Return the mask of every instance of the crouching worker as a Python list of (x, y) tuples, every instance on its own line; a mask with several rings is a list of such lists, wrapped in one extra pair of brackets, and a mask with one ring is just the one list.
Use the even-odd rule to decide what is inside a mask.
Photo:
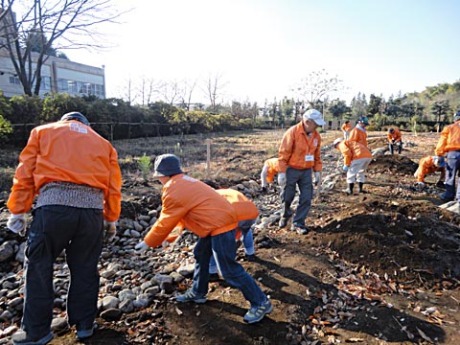
[(162, 194), (162, 208), (159, 218), (147, 234), (142, 242), (136, 245), (136, 250), (144, 250), (150, 247), (159, 247), (177, 225), (181, 224), (199, 237), (194, 249), (195, 265), (192, 287), (184, 293), (176, 297), (177, 302), (186, 302), (205, 303), (208, 290), (209, 278), (209, 264), (213, 254), (224, 279), (231, 285), (239, 289), (250, 303), (251, 307), (244, 317), (244, 321), (248, 323), (256, 323), (263, 319), (265, 315), (272, 311), (272, 304), (253, 279), (236, 260), (236, 247), (235, 234), (238, 223), (235, 211), (231, 204), (211, 187), (200, 181), (185, 175), (181, 169), (179, 158), (171, 154), (164, 154), (157, 157), (154, 164), (154, 176), (158, 178), (163, 185)]
[(394, 148), (396, 145), (398, 152), (398, 154), (401, 154), (402, 148), (402, 136), (400, 130), (397, 128), (389, 128), (387, 136), (388, 141), (389, 145), (390, 154), (393, 155), (394, 153)]
[[(237, 241), (241, 235), (243, 238), (243, 244), (246, 258), (249, 262), (255, 259), (255, 252), (252, 227), (255, 223), (259, 213), (256, 205), (243, 194), (241, 192), (231, 189), (219, 189), (215, 191), (226, 199), (233, 207), (236, 213), (238, 222), (237, 235)], [(211, 258), (210, 269), (210, 274), (214, 275), (218, 273), (218, 268), (214, 256)]]
[(440, 176), (437, 185), (442, 187), (444, 182), (445, 176), (445, 160), (443, 156), (427, 156), (420, 159), (418, 168), (414, 174), (414, 176), (417, 180), (416, 185), (423, 187), (425, 184), (425, 177), (430, 174), (434, 174), (436, 172), (440, 172)]
[(347, 180), (348, 188), (344, 191), (349, 195), (353, 194), (354, 183), (358, 181), (359, 193), (364, 193), (363, 186), (365, 179), (365, 172), (372, 158), (372, 155), (369, 149), (363, 145), (357, 142), (349, 140), (344, 142), (342, 138), (338, 138), (333, 143), (333, 147), (337, 149), (342, 153), (344, 160), (343, 171), (347, 173)]
[(264, 165), (261, 172), (261, 183), (263, 193), (268, 191), (269, 184), (270, 185), (274, 182), (274, 178), (279, 172), (280, 171), (278, 158), (270, 158), (272, 159), (267, 159), (264, 163)]

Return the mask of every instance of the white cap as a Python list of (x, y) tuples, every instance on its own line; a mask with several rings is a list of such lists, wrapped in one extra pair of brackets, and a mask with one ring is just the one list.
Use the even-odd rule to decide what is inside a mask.
[(325, 125), (325, 122), (322, 115), (318, 110), (314, 109), (308, 109), (303, 115), (303, 120), (311, 120), (315, 122), (318, 126), (322, 126)]
[(339, 143), (343, 141), (343, 140), (342, 138), (338, 138), (336, 139), (335, 139), (333, 143), (333, 147), (336, 147)]

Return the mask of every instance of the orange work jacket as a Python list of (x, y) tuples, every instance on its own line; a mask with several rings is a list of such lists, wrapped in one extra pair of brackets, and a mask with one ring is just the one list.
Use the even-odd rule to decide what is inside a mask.
[[(280, 172), (286, 172), (287, 167), (291, 167), (297, 169), (306, 169), (313, 168), (314, 171), (322, 171), (321, 149), (321, 137), (319, 133), (315, 131), (307, 135), (304, 129), (302, 121), (291, 127), (284, 133), (279, 149), (279, 160)], [(313, 160), (306, 160), (307, 156), (313, 156)]]
[(242, 193), (236, 190), (232, 189), (219, 189), (215, 191), (226, 199), (232, 206), (235, 210), (238, 222), (242, 221), (255, 219), (258, 217), (259, 213), (257, 206)]
[(341, 152), (344, 159), (344, 165), (350, 166), (352, 161), (357, 159), (366, 158), (372, 158), (371, 151), (365, 146), (360, 143), (349, 140), (340, 142), (337, 146), (337, 150), (338, 148)]
[(235, 211), (231, 204), (211, 187), (200, 181), (183, 174), (178, 174), (170, 178), (163, 187), (162, 192), (162, 209), (159, 218), (151, 228), (143, 240), (151, 247), (156, 247), (162, 244), (172, 230), (178, 225), (191, 231), (200, 237), (214, 236), (237, 228), (237, 216)]
[(343, 130), (341, 131), (346, 131), (346, 132), (350, 131), (352, 127), (350, 123), (344, 123), (341, 128)]
[(357, 126), (356, 126), (351, 130), (349, 140), (352, 141), (360, 143), (366, 147), (368, 146), (367, 143), (367, 132), (364, 128)]
[(394, 140), (396, 142), (400, 142), (402, 140), (402, 136), (400, 130), (396, 128), (395, 127), (393, 133), (387, 133), (388, 142), (392, 142)]
[(447, 126), (442, 130), (441, 135), (438, 141), (435, 151), (436, 156), (442, 156), (446, 153), (450, 151), (455, 151), (460, 150), (460, 121), (459, 121)]
[(441, 178), (442, 180), (445, 174), (445, 168), (443, 167), (437, 167), (434, 163), (433, 156), (427, 156), (422, 158), (421, 158), (419, 162), (419, 166), (415, 174), (415, 178), (416, 177), (418, 182), (424, 182), (425, 177), (430, 174), (432, 174), (438, 171), (441, 172)]
[(279, 172), (279, 163), (278, 158), (270, 158), (272, 159), (268, 159), (264, 162), (264, 166), (268, 166), (266, 179), (268, 183), (273, 183), (275, 175)]
[(118, 163), (117, 152), (109, 142), (98, 134), (90, 127), (76, 121), (60, 121), (36, 127), (31, 131), (28, 142), (19, 157), (19, 164), (15, 172), (12, 189), (7, 205), (11, 213), (16, 214), (28, 212), (31, 208), (34, 198), (39, 192), (40, 188), (49, 182), (67, 182), (89, 186), (102, 190), (104, 194), (104, 219), (108, 221), (116, 221), (119, 217), (121, 210), (121, 173)]

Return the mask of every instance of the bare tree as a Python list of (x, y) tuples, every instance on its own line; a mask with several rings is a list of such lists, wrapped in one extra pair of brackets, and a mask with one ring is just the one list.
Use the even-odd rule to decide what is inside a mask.
[(175, 80), (170, 80), (172, 81), (164, 81), (159, 84), (159, 89), (158, 91), (166, 103), (169, 103), (170, 105), (174, 105), (175, 101), (176, 103), (180, 97), (181, 93), (182, 95), (182, 90), (181, 83)]
[[(13, 0), (0, 0), (0, 7), (6, 9), (4, 18), (0, 22), (0, 35), (3, 39), (3, 46), (9, 53), (15, 71), (22, 85), (25, 95), (38, 95), (41, 87), (41, 70), (43, 65), (49, 57), (48, 53), (53, 45), (55, 49), (70, 49), (91, 47), (96, 48), (101, 47), (94, 38), (97, 33), (93, 28), (99, 24), (109, 22), (113, 22), (123, 14), (113, 10), (112, 0), (24, 0), (20, 2)], [(21, 10), (17, 18), (15, 12), (16, 5)], [(34, 51), (33, 47), (39, 47), (38, 51)], [(37, 43), (37, 38), (42, 41)]]
[(226, 85), (226, 83), (222, 82), (222, 75), (220, 74), (217, 74), (213, 75), (209, 75), (208, 80), (207, 78), (205, 89), (206, 95), (207, 95), (210, 102), (210, 105), (212, 110), (216, 110), (217, 108), (217, 98), (222, 95), (222, 91)]
[(197, 82), (196, 80), (192, 81), (184, 80), (180, 93), (179, 98), (181, 99), (182, 107), (187, 110), (190, 110), (191, 101), (192, 99), (192, 95), (196, 86)]
[(305, 105), (313, 106), (322, 100), (324, 101), (329, 96), (333, 93), (338, 91), (343, 88), (342, 84), (342, 80), (338, 79), (337, 76), (333, 77), (330, 77), (325, 69), (320, 70), (312, 72), (305, 78), (303, 78), (299, 84), (292, 90), (296, 93), (297, 98)]
[(142, 105), (147, 105), (151, 103), (152, 103), (153, 99), (155, 93), (159, 93), (159, 82), (158, 82), (152, 78), (148, 77), (142, 77), (138, 89), (138, 93), (140, 94), (141, 102)]

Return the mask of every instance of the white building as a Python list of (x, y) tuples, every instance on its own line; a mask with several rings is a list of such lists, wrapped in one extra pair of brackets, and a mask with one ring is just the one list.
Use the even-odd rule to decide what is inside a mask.
[[(82, 64), (57, 57), (49, 56), (42, 66), (41, 74), (42, 78), (40, 92), (40, 96), (51, 93), (66, 93), (76, 96), (93, 95), (99, 98), (105, 98), (106, 93), (105, 78), (105, 69)], [(13, 65), (6, 49), (0, 49), (0, 88), (6, 97), (25, 94), (15, 71)], [(32, 57), (39, 55), (36, 53), (32, 53)]]

